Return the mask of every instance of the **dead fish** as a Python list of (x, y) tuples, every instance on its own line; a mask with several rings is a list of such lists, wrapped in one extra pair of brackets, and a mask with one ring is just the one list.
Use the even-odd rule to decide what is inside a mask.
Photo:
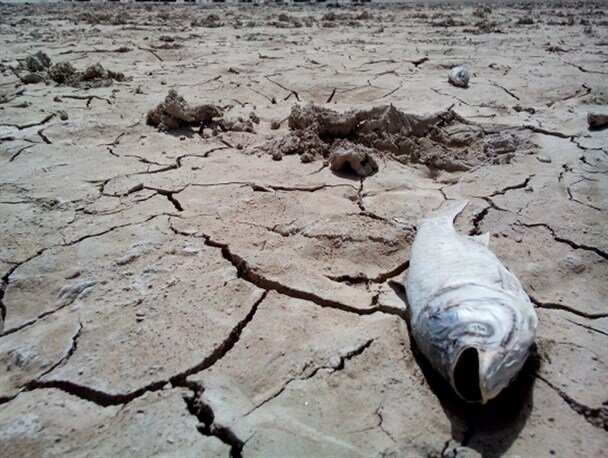
[(469, 82), (470, 77), (469, 73), (467, 69), (463, 67), (456, 67), (451, 69), (448, 75), (448, 81), (452, 84), (459, 87), (467, 87)]
[(478, 236), (463, 236), (458, 234), (453, 225), (454, 218), (467, 206), (468, 201), (458, 201), (453, 205), (421, 221), (411, 249), (410, 266), (405, 284), (410, 311), (412, 333), (420, 349), (432, 364), (450, 383), (459, 396), (467, 401), (485, 403), (499, 394), (517, 375), (523, 366), (534, 338), (538, 320), (533, 305), (517, 279), (488, 248), (489, 234)]

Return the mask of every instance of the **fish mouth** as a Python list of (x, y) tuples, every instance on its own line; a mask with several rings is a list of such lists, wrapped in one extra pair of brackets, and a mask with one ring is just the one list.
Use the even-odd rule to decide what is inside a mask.
[(477, 349), (473, 347), (466, 347), (459, 355), (453, 369), (452, 374), (453, 387), (459, 396), (468, 402), (475, 403), (480, 402), (484, 403), (485, 400), (482, 394), (480, 375), (479, 353)]

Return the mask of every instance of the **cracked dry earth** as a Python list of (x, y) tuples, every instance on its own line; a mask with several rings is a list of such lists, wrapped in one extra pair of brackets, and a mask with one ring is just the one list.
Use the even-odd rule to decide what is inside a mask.
[[(447, 4), (330, 9), (307, 7), (200, 7), (120, 5), (1, 5), (0, 248), (2, 331), (0, 338), (0, 453), (4, 456), (34, 455), (99, 456), (152, 455), (211, 456), (499, 456), (605, 456), (608, 445), (608, 318), (607, 131), (588, 131), (586, 113), (603, 111), (607, 104), (605, 3), (594, 3), (478, 8)], [(469, 198), (470, 204), (455, 224), (462, 234), (491, 233), (491, 249), (519, 278), (535, 304), (540, 319), (536, 347), (519, 379), (499, 398), (485, 407), (463, 404), (427, 365), (409, 338), (403, 279), (417, 220), (448, 199)], [(488, 163), (451, 173), (379, 154), (378, 172), (366, 178), (333, 173), (320, 157), (306, 164), (293, 154), (276, 161), (262, 146), (288, 132), (286, 117), (297, 102), (310, 102), (342, 112), (390, 104), (408, 113), (425, 114), (451, 109), (470, 123), (498, 132), (506, 129), (533, 144), (499, 164)], [(165, 98), (171, 88), (193, 103), (215, 103), (231, 116), (260, 116), (254, 132), (224, 132), (204, 136), (193, 130), (162, 133), (145, 124), (145, 114)], [(99, 62), (126, 78), (98, 87), (20, 84), (18, 62), (40, 51), (79, 70)], [(473, 75), (468, 89), (449, 86), (446, 72), (455, 65), (466, 65)]]

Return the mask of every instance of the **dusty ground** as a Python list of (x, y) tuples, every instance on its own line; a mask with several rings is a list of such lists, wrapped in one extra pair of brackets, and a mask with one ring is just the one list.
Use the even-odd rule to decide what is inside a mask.
[[(0, 453), (4, 456), (30, 455), (365, 456), (497, 456), (605, 456), (608, 445), (608, 317), (607, 130), (588, 131), (587, 113), (607, 110), (607, 3), (478, 8), (447, 5), (337, 9), (302, 7), (202, 7), (101, 5), (1, 6), (0, 259), (3, 326), (0, 341)], [(448, 199), (465, 197), (472, 202), (456, 223), (463, 233), (491, 232), (491, 248), (520, 279), (536, 305), (540, 321), (535, 350), (519, 379), (502, 397), (484, 408), (462, 404), (417, 353), (408, 336), (402, 280), (417, 219)], [(311, 102), (342, 112), (390, 104), (407, 113), (426, 114), (453, 109), (465, 122), (445, 127), (449, 142), (438, 154), (458, 148), (479, 160), (447, 171), (415, 157), (372, 148), (379, 171), (365, 178), (331, 171), (321, 150), (310, 156), (273, 154), (272, 146), (291, 139), (287, 119), (294, 104)], [(255, 132), (234, 132), (234, 123), (164, 132), (146, 124), (146, 113), (163, 101), (172, 88), (192, 104), (210, 103), (220, 107), (226, 120), (241, 116)], [(446, 73), (457, 64), (471, 69), (471, 83), (466, 89), (449, 86)], [(517, 148), (490, 161), (491, 137), (513, 137)], [(40, 51), (61, 67), (25, 70), (25, 58)], [(432, 145), (423, 138), (415, 150), (427, 154)], [(471, 145), (453, 140), (476, 137)]]

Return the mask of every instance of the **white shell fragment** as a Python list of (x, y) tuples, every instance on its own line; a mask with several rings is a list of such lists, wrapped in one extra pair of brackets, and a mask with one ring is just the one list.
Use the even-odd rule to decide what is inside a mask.
[(459, 87), (467, 87), (470, 79), (470, 75), (467, 69), (463, 67), (456, 67), (451, 69), (448, 75), (448, 81), (452, 84)]
[(411, 326), (413, 336), (421, 350), (435, 368), (447, 379), (458, 394), (467, 401), (485, 403), (499, 394), (517, 375), (527, 358), (537, 328), (537, 316), (532, 303), (517, 279), (487, 247), (489, 240), (488, 234), (471, 237), (459, 235), (454, 228), (453, 220), (467, 205), (467, 201), (462, 201), (420, 222), (411, 251), (409, 272), (405, 283), (410, 310)]

